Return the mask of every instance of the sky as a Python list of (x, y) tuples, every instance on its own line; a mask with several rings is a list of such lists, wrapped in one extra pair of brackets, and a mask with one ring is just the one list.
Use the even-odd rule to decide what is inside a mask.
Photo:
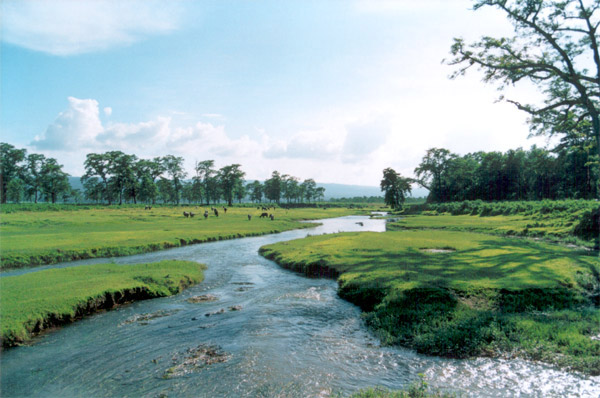
[[(187, 1), (35, 0), (1, 1), (0, 80), (0, 141), (57, 159), (67, 173), (81, 177), (86, 154), (118, 150), (146, 159), (169, 154), (184, 157), (186, 169), (192, 177), (195, 162), (213, 159), (218, 168), (235, 163), (241, 164), (248, 180), (265, 179), (274, 171), (320, 182), (377, 186), (387, 166), (410, 178), (428, 148), (442, 147), (460, 155), (477, 151), (500, 151), (548, 144), (542, 137), (528, 139), (527, 116), (512, 105), (496, 101), (500, 94), (493, 85), (484, 84), (477, 70), (453, 81), (447, 77), (456, 69), (444, 63), (455, 36), (473, 41), (484, 35), (509, 35), (512, 29), (502, 14), (492, 9), (472, 10), (472, 0), (239, 0)], [(539, 100), (534, 89), (526, 86), (511, 88), (508, 93), (522, 102)]]

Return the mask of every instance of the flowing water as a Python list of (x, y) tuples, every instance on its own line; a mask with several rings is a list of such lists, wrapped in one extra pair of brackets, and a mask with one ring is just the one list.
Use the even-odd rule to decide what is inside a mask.
[[(92, 316), (39, 338), (33, 345), (6, 350), (1, 355), (1, 397), (307, 397), (345, 396), (369, 385), (403, 389), (423, 374), (431, 385), (475, 397), (598, 397), (600, 393), (600, 378), (562, 372), (545, 365), (519, 360), (476, 359), (472, 360), (455, 360), (424, 356), (402, 348), (381, 347), (362, 322), (359, 309), (337, 297), (335, 280), (311, 279), (283, 269), (258, 255), (258, 248), (263, 245), (318, 234), (342, 231), (384, 231), (386, 222), (365, 217), (344, 217), (319, 221), (324, 225), (312, 229), (291, 231), (279, 234), (196, 245), (158, 252), (114, 259), (115, 263), (126, 264), (172, 259), (192, 260), (208, 264), (204, 282), (176, 296), (139, 302)], [(187, 301), (190, 297), (209, 294), (212, 301), (193, 303)], [(107, 260), (88, 260), (53, 267), (102, 262)], [(3, 276), (29, 271), (16, 271)]]

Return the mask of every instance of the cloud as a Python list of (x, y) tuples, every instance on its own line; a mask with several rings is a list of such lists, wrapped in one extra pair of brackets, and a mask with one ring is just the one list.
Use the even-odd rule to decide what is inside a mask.
[(67, 0), (43, 1), (27, 1), (5, 0), (2, 5), (3, 41), (32, 50), (61, 56), (93, 52), (116, 46), (129, 45), (151, 35), (169, 33), (177, 28), (182, 14), (179, 2), (162, 2), (150, 0), (140, 0), (122, 1), (118, 0), (90, 1)]
[(53, 150), (64, 149), (77, 151), (83, 148), (88, 148), (95, 139), (97, 135), (102, 133), (104, 129), (99, 119), (98, 101), (91, 99), (79, 99), (72, 97), (68, 97), (69, 108), (59, 114), (54, 122), (50, 125), (42, 136), (36, 136), (31, 145), (36, 148)]
[(252, 139), (247, 135), (233, 139), (226, 134), (224, 126), (199, 122), (190, 127), (173, 127), (172, 118), (159, 116), (154, 120), (135, 123), (110, 123), (103, 125), (99, 117), (99, 103), (92, 99), (79, 99), (69, 96), (67, 109), (59, 114), (54, 122), (50, 124), (44, 133), (36, 137), (30, 144), (32, 148), (70, 153), (85, 151), (119, 150), (143, 157), (164, 155), (170, 153), (195, 157), (213, 158), (218, 157), (232, 159), (261, 155), (263, 146), (261, 142)]
[(287, 158), (310, 159), (325, 159), (338, 158), (343, 145), (343, 133), (334, 128), (325, 128), (323, 129), (308, 131), (302, 131), (292, 136), (287, 140), (270, 140), (267, 148), (264, 152), (264, 157), (275, 159)]
[(112, 108), (110, 107), (105, 107), (103, 110), (105, 115), (109, 117), (110, 116), (112, 115)]
[(385, 143), (390, 132), (390, 128), (384, 119), (378, 119), (373, 121), (350, 124), (346, 129), (347, 133), (342, 151), (343, 155), (344, 162), (354, 162), (363, 159), (383, 145)]

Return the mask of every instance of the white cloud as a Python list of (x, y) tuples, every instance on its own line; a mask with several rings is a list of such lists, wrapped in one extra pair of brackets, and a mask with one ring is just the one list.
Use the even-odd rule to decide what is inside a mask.
[(86, 53), (105, 49), (115, 46), (128, 45), (138, 41), (149, 35), (169, 33), (177, 28), (182, 13), (178, 2), (162, 2), (150, 0), (132, 0), (128, 1), (112, 0), (98, 0), (82, 1), (76, 0), (30, 1), (3, 0), (2, 5), (3, 40), (9, 43), (37, 51), (58, 55), (66, 55)]
[(103, 110), (105, 115), (108, 117), (110, 117), (112, 114), (112, 108), (110, 107), (105, 107)]
[(31, 145), (36, 148), (53, 150), (60, 149), (65, 149), (75, 151), (90, 147), (97, 135), (103, 132), (103, 128), (99, 119), (98, 101), (91, 99), (79, 99), (72, 97), (68, 97), (69, 108), (59, 114), (54, 122), (49, 126), (44, 134), (40, 136), (36, 136)]

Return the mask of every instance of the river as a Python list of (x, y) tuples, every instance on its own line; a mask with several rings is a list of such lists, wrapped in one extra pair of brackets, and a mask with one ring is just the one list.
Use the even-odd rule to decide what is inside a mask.
[[(270, 235), (195, 245), (158, 252), (112, 259), (116, 264), (127, 264), (173, 259), (198, 261), (209, 265), (204, 282), (176, 296), (139, 302), (92, 316), (38, 338), (32, 345), (5, 350), (0, 358), (1, 374), (0, 396), (5, 397), (314, 397), (345, 396), (361, 388), (380, 386), (394, 389), (406, 387), (424, 374), (430, 385), (474, 397), (598, 397), (600, 393), (600, 378), (564, 372), (546, 365), (520, 360), (488, 359), (456, 360), (419, 355), (410, 350), (394, 347), (383, 347), (364, 325), (357, 307), (336, 297), (336, 281), (325, 279), (310, 279), (284, 269), (256, 254), (261, 245), (313, 235), (343, 231), (385, 231), (385, 221), (356, 216), (319, 220), (319, 227)], [(219, 361), (197, 367), (191, 365), (190, 353), (207, 347), (216, 352)], [(190, 297), (207, 294), (215, 296), (218, 300), (199, 303), (187, 302)], [(106, 262), (96, 259), (51, 266), (59, 267)], [(8, 276), (32, 270), (19, 270), (2, 274)]]

